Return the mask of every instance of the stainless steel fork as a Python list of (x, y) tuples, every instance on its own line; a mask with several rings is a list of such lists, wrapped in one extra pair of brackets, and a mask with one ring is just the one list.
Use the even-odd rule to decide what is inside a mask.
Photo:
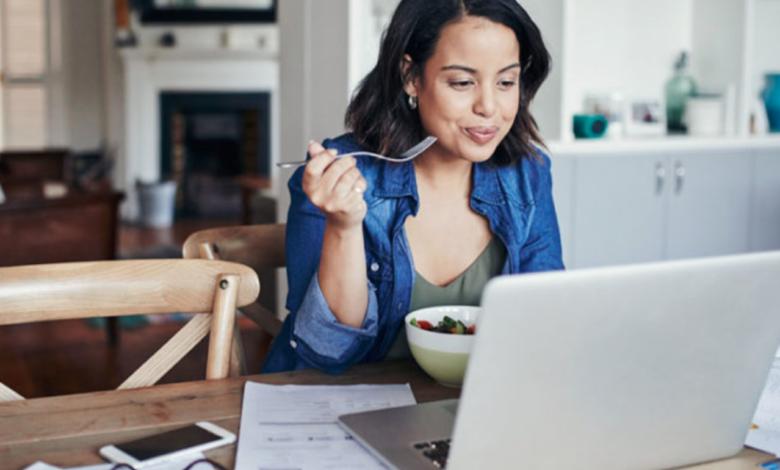
[[(399, 163), (409, 161), (415, 158), (436, 142), (437, 138), (433, 136), (429, 136), (404, 152), (397, 158), (393, 158), (370, 152), (364, 151), (351, 152), (339, 156), (339, 158), (347, 156), (369, 156), (375, 158)], [(279, 168), (290, 168), (305, 165), (309, 160), (301, 160), (302, 161), (276, 163)]]

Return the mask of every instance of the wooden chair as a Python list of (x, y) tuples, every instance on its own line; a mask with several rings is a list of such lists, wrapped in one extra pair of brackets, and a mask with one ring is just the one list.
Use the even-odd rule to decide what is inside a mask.
[[(261, 277), (274, 276), (276, 268), (281, 268), (286, 265), (285, 250), (285, 224), (264, 224), (258, 225), (218, 228), (200, 231), (189, 236), (183, 246), (183, 257), (187, 259), (218, 259), (239, 262), (254, 269)], [(282, 323), (272, 311), (255, 302), (240, 309), (242, 313), (259, 325), (263, 330), (273, 337), (279, 333)], [(236, 324), (236, 332), (233, 337), (233, 344), (231, 364), (231, 375), (234, 376), (246, 373), (243, 350), (239, 332)]]
[[(49, 264), (0, 268), (0, 326), (41, 321), (183, 312), (204, 314), (196, 315), (148, 360), (120, 385), (119, 389), (146, 387), (154, 384), (211, 331), (206, 372), (206, 379), (220, 379), (228, 376), (235, 308), (254, 302), (259, 293), (259, 280), (249, 267), (222, 261), (196, 260), (131, 260)], [(24, 399), (21, 395), (0, 383), (0, 402)]]

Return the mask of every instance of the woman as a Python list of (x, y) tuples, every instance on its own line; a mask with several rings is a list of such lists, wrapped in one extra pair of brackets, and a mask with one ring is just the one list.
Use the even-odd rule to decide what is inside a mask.
[[(383, 40), (377, 65), (361, 84), (347, 111), (346, 122), (353, 133), (309, 146), (310, 162), (290, 180), (291, 206), (287, 222), (288, 306), (290, 313), (265, 362), (264, 373), (312, 367), (339, 374), (352, 364), (404, 356), (403, 318), (410, 310), (444, 304), (479, 304), (481, 290), (492, 275), (563, 269), (558, 228), (551, 192), (549, 160), (532, 142), (541, 142), (529, 112), (529, 104), (549, 72), (550, 59), (538, 29), (516, 0), (401, 0)], [(336, 159), (337, 155), (363, 149), (394, 157), (430, 134), (439, 140), (412, 162), (390, 163), (366, 157)]]

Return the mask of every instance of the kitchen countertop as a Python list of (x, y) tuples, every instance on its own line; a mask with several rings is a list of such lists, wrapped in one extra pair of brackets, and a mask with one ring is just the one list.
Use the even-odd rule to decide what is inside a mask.
[(567, 155), (610, 154), (623, 155), (627, 153), (635, 153), (669, 151), (689, 151), (712, 150), (745, 149), (780, 148), (780, 133), (759, 136), (740, 137), (732, 136), (707, 137), (675, 136), (643, 137), (616, 139), (580, 139), (569, 141), (550, 141), (546, 143), (551, 155)]

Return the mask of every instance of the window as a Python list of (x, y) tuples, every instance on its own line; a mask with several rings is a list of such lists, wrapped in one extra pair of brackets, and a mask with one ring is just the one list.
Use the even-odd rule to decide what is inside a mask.
[(0, 146), (4, 148), (19, 148), (44, 147), (48, 145), (49, 126), (48, 117), (49, 101), (47, 81), (49, 69), (48, 32), (48, 0), (0, 0), (0, 62), (2, 66), (2, 80), (0, 84)]

